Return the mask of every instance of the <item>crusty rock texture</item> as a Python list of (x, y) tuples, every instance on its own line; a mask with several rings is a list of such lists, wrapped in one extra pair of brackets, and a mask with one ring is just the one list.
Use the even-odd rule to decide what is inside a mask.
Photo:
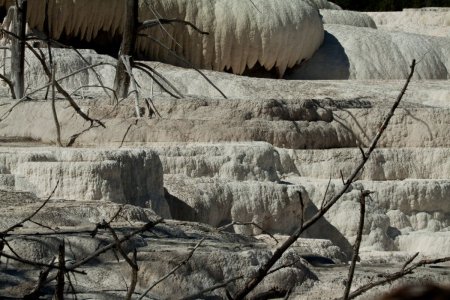
[(367, 12), (368, 15), (371, 16), (379, 28), (386, 30), (408, 32), (433, 36), (450, 37), (450, 9), (447, 7), (433, 8), (412, 9), (403, 9), (403, 11), (395, 12)]
[(332, 2), (325, 0), (305, 0), (308, 2), (318, 9), (326, 9), (341, 10), (342, 8), (336, 4)]
[(377, 28), (377, 27), (373, 19), (368, 15), (364, 13), (353, 11), (342, 10), (328, 9), (321, 9), (320, 12), (324, 24), (337, 24), (353, 26), (360, 27), (364, 27)]
[[(154, 112), (151, 116), (144, 100), (139, 105), (144, 114), (136, 119), (133, 98), (122, 99), (114, 106), (100, 88), (86, 88), (81, 85), (98, 85), (97, 77), (89, 70), (63, 83), (85, 113), (104, 122), (106, 128), (92, 127), (78, 116), (64, 99), (57, 97), (56, 104), (64, 146), (74, 136), (74, 149), (55, 148), (55, 127), (49, 101), (43, 100), (45, 90), (19, 103), (9, 99), (7, 89), (0, 90), (0, 232), (31, 214), (60, 182), (50, 202), (29, 222), (6, 237), (12, 248), (25, 258), (47, 263), (54, 257), (64, 235), (68, 262), (72, 262), (113, 241), (111, 235), (100, 226), (94, 238), (90, 234), (97, 224), (117, 216), (112, 224), (120, 236), (160, 216), (172, 218), (124, 243), (124, 250), (129, 256), (136, 249), (140, 274), (136, 292), (140, 293), (183, 261), (201, 240), (190, 260), (150, 292), (152, 298), (180, 298), (240, 275), (249, 279), (286, 237), (318, 211), (341, 187), (361, 158), (361, 151), (369, 146), (403, 84), (403, 80), (294, 81), (253, 78), (210, 71), (204, 72), (229, 98), (224, 98), (196, 72), (158, 63), (149, 63), (176, 86), (183, 95), (178, 100), (164, 92), (142, 73), (135, 72), (142, 98), (147, 98)], [(354, 76), (405, 76), (411, 59), (427, 47), (434, 48), (419, 62), (417, 75), (410, 84), (404, 98), (364, 169), (342, 198), (317, 224), (311, 226), (284, 256), (277, 266), (287, 265), (266, 279), (253, 294), (274, 290), (282, 296), (290, 290), (294, 299), (336, 298), (348, 267), (322, 268), (323, 264), (346, 263), (351, 257), (359, 219), (359, 198), (363, 189), (373, 191), (367, 202), (362, 245), (355, 286), (375, 280), (374, 272), (386, 272), (386, 265), (374, 269), (373, 264), (404, 263), (416, 250), (423, 257), (449, 256), (450, 218), (450, 87), (449, 80), (415, 80), (419, 78), (445, 78), (448, 62), (442, 39), (411, 34), (386, 32), (373, 29), (340, 25), (326, 25), (329, 37), (335, 33), (337, 43), (342, 43), (349, 58)], [(109, 250), (86, 266), (87, 275), (75, 275), (76, 291), (80, 298), (123, 299), (130, 276), (129, 266)], [(8, 262), (9, 270), (0, 269), (1, 295), (22, 297), (31, 287), (30, 278), (37, 278), (38, 270), (30, 270), (15, 262)], [(85, 66), (84, 61), (67, 51), (53, 50), (60, 61), (58, 78)], [(48, 82), (36, 62), (30, 58), (28, 86), (37, 88)], [(448, 283), (447, 269), (421, 269), (415, 278), (424, 275)], [(113, 84), (112, 66), (102, 66), (97, 69), (108, 88)], [(88, 52), (83, 52), (90, 63), (115, 60)], [(333, 76), (345, 74), (340, 60), (327, 71)], [(244, 280), (237, 280), (227, 287), (233, 294), (242, 287)], [(211, 297), (226, 298), (225, 289), (214, 291)], [(398, 67), (391, 67), (380, 62), (384, 56)], [(392, 62), (386, 57), (393, 48), (397, 54)], [(369, 49), (358, 48), (357, 38), (361, 38), (361, 46)], [(318, 67), (317, 74), (328, 72)], [(44, 236), (29, 236), (37, 232)]]
[(450, 59), (450, 44), (447, 38), (427, 36), (409, 33), (380, 30), (364, 27), (357, 27), (345, 25), (327, 24), (324, 26), (326, 31), (324, 43), (311, 59), (287, 75), (287, 79), (402, 79), (407, 77), (410, 64), (414, 58), (419, 62), (414, 77), (418, 79), (449, 79)]
[[(141, 22), (157, 18), (176, 19), (192, 22), (195, 26), (210, 34), (202, 34), (183, 24), (176, 24), (172, 26), (165, 26), (163, 31), (160, 27), (142, 31), (158, 41), (157, 43), (147, 37), (141, 37), (137, 39), (136, 51), (149, 59), (185, 66), (186, 64), (173, 56), (169, 51), (173, 51), (183, 56), (194, 66), (200, 68), (218, 70), (232, 70), (233, 73), (240, 74), (247, 68), (251, 68), (258, 64), (268, 70), (276, 68), (281, 76), (287, 69), (302, 61), (311, 57), (323, 41), (323, 26), (316, 7), (308, 1), (298, 0), (263, 0), (241, 1), (216, 0), (210, 1), (169, 0), (148, 2), (139, 0), (139, 18)], [(48, 11), (51, 34), (54, 39), (74, 38), (93, 43), (97, 39), (103, 43), (105, 39), (112, 44), (117, 44), (116, 39), (120, 40), (124, 15), (123, 0), (76, 0), (66, 0), (64, 1), (49, 1)], [(44, 32), (45, 8), (45, 1), (30, 1), (28, 5), (28, 20), (30, 27)], [(0, 5), (5, 6), (12, 4), (11, 0), (1, 0)]]
[[(188, 257), (194, 246), (202, 240), (201, 244), (189, 260), (175, 272), (173, 276), (157, 285), (149, 294), (152, 298), (184, 297), (238, 276), (248, 277), (254, 273), (257, 266), (267, 260), (271, 253), (271, 245), (253, 238), (219, 231), (209, 226), (196, 223), (166, 221), (148, 231), (135, 236), (130, 240), (122, 244), (123, 251), (128, 254), (137, 249), (139, 269), (136, 293), (141, 293)], [(21, 258), (47, 264), (54, 256), (64, 238), (66, 246), (66, 257), (68, 265), (84, 258), (99, 249), (115, 241), (108, 231), (100, 229), (94, 237), (89, 234), (95, 230), (96, 223), (116, 217), (111, 225), (120, 236), (138, 228), (148, 222), (158, 220), (159, 216), (149, 209), (128, 205), (122, 206), (107, 201), (99, 202), (86, 202), (82, 205), (72, 201), (52, 200), (32, 219), (36, 222), (48, 227), (44, 230), (34, 223), (28, 222), (13, 235), (7, 238), (9, 246), (5, 253), (11, 255), (10, 246)], [(129, 266), (122, 260), (117, 261), (117, 252), (109, 250), (82, 266), (85, 275), (75, 273), (70, 276), (78, 298), (113, 299), (122, 299), (127, 291), (130, 274)], [(276, 267), (286, 266), (269, 276), (251, 295), (256, 295), (274, 288), (285, 290), (291, 289), (305, 281), (317, 279), (302, 256), (308, 248), (324, 248), (321, 252), (332, 256), (341, 254), (328, 241), (301, 242), (302, 248), (295, 248), (286, 253)], [(0, 270), (0, 296), (5, 297), (22, 297), (31, 291), (34, 283), (30, 278), (37, 278), (39, 272), (19, 263), (9, 260), (7, 268)], [(21, 194), (13, 191), (0, 191), (2, 198), (0, 205), (0, 227), (1, 231), (30, 215), (42, 202), (36, 199), (19, 203), (4, 203), (4, 199), (23, 198)], [(228, 287), (233, 294), (243, 287), (244, 279), (235, 279)], [(211, 293), (217, 297), (225, 297), (223, 290), (217, 290)], [(43, 237), (31, 235), (37, 231), (47, 235)], [(2, 266), (6, 266), (6, 259), (1, 257)], [(49, 228), (57, 228), (54, 232)], [(68, 231), (77, 233), (67, 234)]]
[(151, 208), (162, 216), (171, 217), (164, 197), (162, 171), (162, 166), (158, 156), (154, 152), (138, 150), (54, 149), (25, 149), (3, 148), (0, 154), (1, 169), (3, 174), (14, 176), (14, 180), (10, 184), (9, 189), (32, 192), (42, 198), (48, 197), (56, 186), (53, 197), (60, 199), (83, 201), (110, 201), (118, 203), (129, 204)]

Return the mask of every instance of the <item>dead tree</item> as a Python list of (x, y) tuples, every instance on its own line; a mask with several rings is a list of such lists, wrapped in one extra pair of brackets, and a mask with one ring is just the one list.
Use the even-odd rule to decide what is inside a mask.
[(24, 73), (25, 51), (26, 20), (27, 12), (27, 0), (17, 0), (15, 10), (13, 21), (13, 31), (18, 37), (18, 39), (12, 39), (11, 56), (11, 77), (14, 87), (14, 94), (16, 99), (20, 99), (23, 97), (25, 84), (24, 83)]
[(126, 98), (128, 95), (128, 91), (130, 83), (130, 76), (127, 71), (127, 69), (122, 59), (119, 59), (123, 56), (129, 56), (131, 66), (133, 66), (133, 62), (132, 57), (135, 46), (137, 33), (138, 21), (138, 0), (126, 0), (125, 5), (123, 31), (122, 40), (119, 53), (119, 58), (117, 64), (114, 86), (116, 93), (119, 98)]

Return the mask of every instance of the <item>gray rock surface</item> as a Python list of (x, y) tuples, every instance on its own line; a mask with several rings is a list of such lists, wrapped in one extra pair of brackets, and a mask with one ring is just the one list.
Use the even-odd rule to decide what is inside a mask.
[[(186, 296), (236, 276), (251, 276), (258, 265), (267, 260), (271, 253), (271, 248), (268, 244), (249, 237), (220, 231), (207, 225), (173, 221), (168, 220), (122, 244), (122, 248), (126, 254), (138, 250), (139, 278), (136, 295), (143, 292), (146, 288), (167, 274), (187, 257), (195, 245), (204, 240), (189, 260), (172, 276), (155, 287), (149, 295), (153, 298), (180, 297)], [(11, 254), (10, 247), (22, 258), (47, 264), (58, 252), (58, 248), (64, 238), (66, 249), (66, 258), (69, 265), (78, 261), (102, 247), (114, 242), (108, 231), (100, 228), (94, 238), (89, 234), (94, 231), (96, 223), (116, 217), (111, 225), (120, 237), (148, 222), (160, 218), (151, 210), (128, 205), (124, 206), (117, 215), (120, 205), (109, 202), (86, 202), (81, 206), (71, 201), (63, 201), (51, 200), (33, 219), (36, 223), (27, 222), (7, 237), (8, 243), (6, 254)], [(117, 262), (117, 253), (109, 250), (81, 267), (87, 275), (72, 274), (72, 283), (79, 297), (101, 299), (110, 293), (113, 299), (123, 297), (127, 289), (125, 282), (129, 283), (129, 267), (122, 259)], [(286, 253), (277, 266), (289, 265), (266, 278), (262, 284), (254, 291), (254, 295), (273, 288), (290, 289), (307, 279), (316, 280), (315, 276), (308, 268), (308, 263), (301, 258), (309, 242), (305, 240), (303, 249), (295, 248)], [(0, 269), (0, 281), (7, 284), (0, 285), (0, 296), (21, 296), (31, 291), (32, 285), (31, 278), (36, 278), (37, 272), (17, 262), (10, 261), (6, 267), (6, 259), (2, 257), (2, 269)], [(36, 200), (22, 205), (21, 209), (17, 209), (17, 204), (0, 202), (0, 230), (4, 230), (12, 224), (26, 217), (43, 202)], [(309, 246), (315, 248), (333, 249), (331, 243), (317, 241)], [(237, 292), (245, 281), (241, 279), (231, 283), (229, 287), (231, 292)], [(2, 199), (21, 196), (21, 193), (1, 191)], [(225, 296), (222, 290), (216, 290), (212, 295)], [(47, 236), (32, 235), (37, 232)], [(48, 228), (43, 228), (36, 224), (42, 224)], [(340, 253), (334, 249), (335, 255)], [(15, 276), (9, 276), (17, 272)]]

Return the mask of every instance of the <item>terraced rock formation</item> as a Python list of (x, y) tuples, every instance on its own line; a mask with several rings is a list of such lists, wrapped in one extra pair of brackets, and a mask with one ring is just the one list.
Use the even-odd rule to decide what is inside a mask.
[[(123, 235), (161, 216), (167, 219), (148, 232), (136, 236), (123, 246), (129, 255), (136, 247), (140, 273), (136, 297), (195, 251), (190, 260), (168, 279), (151, 289), (150, 298), (182, 297), (235, 278), (228, 287), (231, 294), (237, 292), (245, 282), (240, 276), (250, 277), (282, 241), (332, 197), (362, 157), (359, 148), (367, 148), (401, 88), (410, 59), (421, 53), (425, 40), (434, 51), (419, 63), (417, 73), (378, 146), (358, 179), (336, 205), (314, 226), (307, 230), (277, 265), (284, 268), (265, 279), (252, 296), (271, 290), (283, 295), (290, 291), (294, 299), (317, 299), (317, 295), (333, 298), (343, 290), (342, 279), (345, 268), (325, 269), (316, 265), (347, 263), (350, 259), (358, 225), (360, 192), (367, 189), (374, 192), (368, 202), (356, 285), (376, 279), (372, 272), (382, 272), (374, 264), (399, 264), (418, 251), (421, 257), (450, 256), (450, 86), (448, 76), (448, 39), (377, 30), (373, 28), (331, 24), (327, 24), (328, 38), (313, 58), (288, 76), (320, 74), (336, 78), (364, 78), (360, 80), (340, 80), (306, 81), (253, 78), (209, 71), (203, 73), (227, 95), (226, 100), (196, 72), (155, 62), (147, 62), (175, 85), (183, 96), (178, 99), (171, 97), (140, 72), (135, 72), (142, 98), (150, 99), (152, 111), (141, 101), (142, 118), (136, 118), (133, 98), (125, 99), (112, 106), (100, 87), (88, 88), (83, 85), (99, 85), (92, 71), (86, 71), (63, 83), (86, 114), (102, 120), (107, 128), (92, 127), (73, 112), (64, 99), (58, 97), (56, 104), (64, 146), (72, 139), (74, 149), (55, 148), (56, 131), (49, 101), (43, 101), (45, 90), (23, 101), (10, 111), (15, 102), (9, 99), (6, 88), (0, 88), (0, 219), (1, 231), (31, 214), (59, 183), (51, 200), (33, 220), (7, 237), (12, 246), (25, 258), (48, 263), (55, 254), (64, 234), (72, 232), (65, 241), (73, 246), (67, 257), (74, 261), (115, 240), (104, 230), (94, 237), (90, 236), (97, 224), (109, 220), (124, 206), (112, 226)], [(124, 298), (130, 276), (130, 267), (110, 250), (86, 265), (87, 276), (76, 275), (76, 290), (85, 298)], [(0, 292), (6, 295), (23, 295), (31, 289), (29, 278), (37, 278), (39, 272), (9, 261), (11, 268), (0, 271), (0, 280), (8, 283)], [(67, 50), (55, 50), (54, 58), (60, 61), (59, 77), (86, 66), (84, 61)], [(38, 63), (30, 58), (27, 72), (30, 89), (47, 84)], [(448, 284), (445, 268), (420, 270), (415, 279), (424, 275)], [(113, 86), (112, 67), (105, 65), (97, 69), (107, 86)], [(89, 63), (114, 62), (111, 58), (83, 51)], [(391, 42), (391, 48), (365, 49), (371, 39)], [(333, 48), (341, 45), (351, 64), (343, 66)], [(211, 296), (225, 299), (225, 289), (218, 289)], [(355, 42), (359, 37), (368, 42), (360, 49)], [(43, 241), (32, 235), (37, 232), (46, 236)], [(322, 66), (328, 61), (336, 62), (326, 69)], [(14, 273), (18, 268), (24, 270), (21, 277)], [(393, 61), (383, 65), (384, 56)], [(323, 1), (315, 1), (317, 7), (322, 8)], [(392, 49), (399, 55), (389, 57)], [(318, 279), (328, 284), (316, 284)]]

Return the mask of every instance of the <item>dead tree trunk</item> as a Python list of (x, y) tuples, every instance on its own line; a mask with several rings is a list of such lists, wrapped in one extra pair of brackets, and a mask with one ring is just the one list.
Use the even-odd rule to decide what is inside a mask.
[(125, 15), (123, 27), (123, 31), (122, 40), (119, 53), (115, 78), (114, 87), (118, 97), (123, 98), (127, 97), (130, 83), (130, 76), (127, 72), (127, 70), (120, 56), (131, 56), (130, 61), (131, 65), (133, 64), (132, 57), (135, 46), (136, 38), (136, 33), (138, 22), (138, 0), (125, 0)]
[(13, 32), (17, 35), (18, 39), (14, 38), (12, 41), (11, 54), (11, 77), (14, 87), (16, 99), (21, 99), (24, 94), (24, 72), (25, 50), (26, 19), (27, 13), (27, 0), (18, 0), (15, 8)]

